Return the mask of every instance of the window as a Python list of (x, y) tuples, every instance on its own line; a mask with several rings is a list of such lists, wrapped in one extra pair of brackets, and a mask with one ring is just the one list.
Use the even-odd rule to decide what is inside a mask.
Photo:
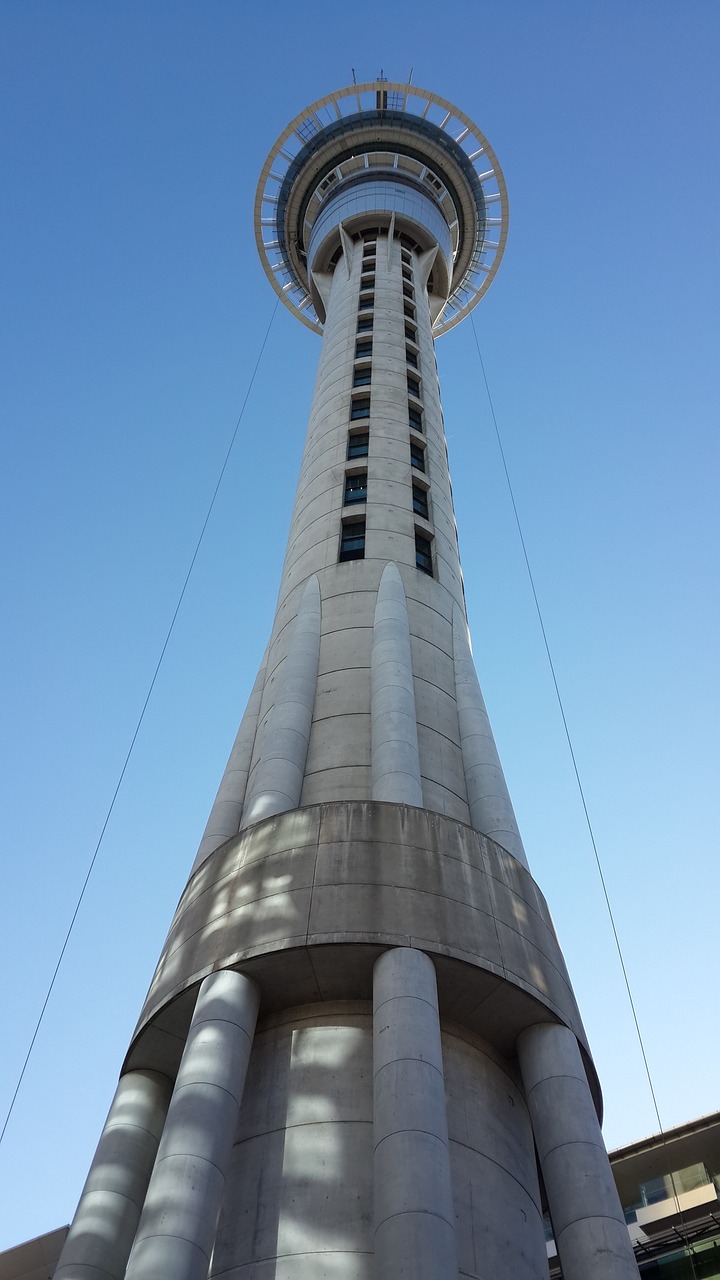
[(369, 417), (370, 411), (370, 396), (365, 397), (356, 397), (351, 402), (351, 409), (350, 416), (351, 420), (355, 420)]
[(413, 306), (407, 301), (404, 305), (404, 313), (407, 318), (414, 320), (415, 318), (415, 310)]
[[(423, 432), (423, 426), (422, 413), (418, 410), (410, 407), (408, 412), (409, 426), (419, 432)], [(369, 400), (368, 402), (368, 415), (369, 413)]]
[(416, 484), (412, 484), (413, 510), (414, 512), (427, 520), (429, 518), (428, 499), (427, 491)]
[(412, 300), (414, 297), (414, 292), (412, 286), (406, 283), (403, 286), (403, 295), (408, 299)]
[(409, 393), (419, 398), (420, 396), (420, 384), (418, 379), (413, 376), (408, 374), (407, 377), (407, 385)]
[(406, 360), (409, 365), (416, 369), (418, 368), (418, 359), (416, 353), (411, 350), (410, 348), (406, 348)]
[(368, 293), (360, 294), (359, 303), (359, 308), (360, 310), (372, 308), (374, 301), (374, 293)]
[(344, 503), (346, 505), (362, 502), (364, 503), (367, 499), (367, 471), (362, 471), (354, 474), (346, 475), (345, 480)]
[(371, 331), (373, 327), (373, 319), (371, 315), (369, 316), (360, 316), (358, 320), (357, 331), (360, 332), (364, 332)]
[(425, 451), (421, 446), (411, 442), (410, 447), (411, 466), (424, 473), (426, 469), (425, 462)]
[(403, 280), (409, 283), (412, 283), (412, 274), (409, 266), (403, 265), (402, 270), (402, 276)]
[(422, 534), (416, 532), (415, 538), (416, 560), (416, 567), (429, 575), (433, 577), (432, 554), (432, 549), (430, 540)]
[(413, 326), (409, 325), (405, 325), (405, 336), (409, 341), (417, 342), (417, 330)]
[(365, 518), (342, 522), (342, 526), (339, 556), (339, 562), (364, 558), (365, 552)]
[(372, 340), (366, 339), (361, 339), (356, 342), (355, 354), (356, 358), (369, 357), (372, 355)]
[(375, 283), (375, 278), (374, 274), (362, 275), (360, 283), (361, 289), (373, 288)]
[(369, 432), (354, 432), (349, 435), (348, 439), (347, 458), (352, 459), (368, 456), (369, 448)]
[(354, 370), (353, 383), (353, 387), (367, 386), (371, 383), (371, 364), (363, 364), (365, 365), (356, 366)]

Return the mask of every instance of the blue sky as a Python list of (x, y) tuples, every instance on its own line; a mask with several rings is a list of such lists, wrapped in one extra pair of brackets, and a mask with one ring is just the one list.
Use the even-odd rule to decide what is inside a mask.
[[(511, 206), (510, 242), (496, 282), (474, 315), (544, 617), (665, 1126), (719, 1108), (715, 996), (718, 872), (718, 233), (719, 8), (713, 2), (513, 0), (491, 6), (364, 2), (356, 19), (332, 3), (253, 7), (229, 0), (7, 1), (0, 7), (2, 326), (2, 760), (3, 860), (0, 1100), (6, 1108), (162, 644), (275, 301), (254, 251), (253, 192), (265, 155), (287, 121), (309, 102), (352, 78), (407, 77), (455, 101), (486, 132), (506, 172)], [(319, 342), (286, 313), (278, 313), (221, 491), (0, 1156), (0, 1249), (67, 1221), (72, 1213), (144, 994), (191, 862), (271, 624)], [(528, 584), (468, 320), (437, 345), (475, 657), (531, 863), (553, 912), (604, 1085), (609, 1146), (655, 1131), (654, 1115)]]

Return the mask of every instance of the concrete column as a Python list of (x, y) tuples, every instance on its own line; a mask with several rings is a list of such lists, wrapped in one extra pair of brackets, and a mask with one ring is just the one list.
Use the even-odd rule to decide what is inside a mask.
[(135, 1070), (121, 1076), (85, 1185), (55, 1273), (56, 1280), (117, 1280), (123, 1277), (140, 1217), (172, 1090), (172, 1083), (167, 1077), (153, 1071)]
[(321, 599), (318, 579), (313, 575), (306, 584), (293, 627), (286, 657), (279, 675), (276, 699), (258, 736), (258, 757), (248, 780), (246, 800), (242, 815), (241, 829), (266, 817), (299, 807), (316, 693), (321, 623)]
[(528, 864), (476, 672), (469, 641), (467, 623), (457, 604), (453, 610), (453, 648), (458, 715), (463, 762), (472, 825), (475, 830), (490, 837), (516, 857), (528, 871)]
[(201, 985), (144, 1208), (126, 1273), (126, 1280), (206, 1280), (225, 1186), (225, 1173), (235, 1134), (259, 1003), (259, 993), (255, 983), (235, 971), (224, 970), (208, 976)]
[(267, 654), (266, 650), (244, 714), (191, 871), (191, 876), (208, 857), (227, 840), (238, 834), (257, 729), (267, 663)]
[(450, 1167), (446, 1105), (435, 972), (433, 962), (423, 953), (410, 947), (386, 951), (374, 965), (373, 1075), (375, 1263), (377, 1280), (458, 1280), (458, 1267)]
[(405, 593), (398, 568), (392, 561), (386, 565), (381, 578), (374, 618), (371, 658), (371, 749), (372, 799), (407, 804), (421, 807), (423, 802), (408, 616)]
[(542, 1170), (564, 1280), (639, 1280), (637, 1267), (576, 1038), (570, 1030), (556, 1023), (541, 1023), (528, 1028), (518, 1037), (517, 1050), (538, 1154)]

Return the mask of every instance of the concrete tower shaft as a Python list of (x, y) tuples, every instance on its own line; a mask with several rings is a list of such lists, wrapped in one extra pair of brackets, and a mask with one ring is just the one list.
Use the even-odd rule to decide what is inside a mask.
[(529, 871), (471, 655), (433, 340), (476, 304), (497, 268), (506, 232), (506, 194), (499, 166), (474, 124), (426, 91), (379, 81), (328, 96), (293, 121), (271, 152), (260, 182), (255, 226), (272, 286), (300, 319), (323, 334), (318, 370), (273, 628), (191, 875), (178, 907), (123, 1068), (121, 1081), (58, 1271), (63, 1280), (272, 1280), (441, 1280), (548, 1277), (542, 1207), (549, 1206), (566, 1280), (628, 1280), (638, 1274), (599, 1130), (599, 1092), (577, 1007), (545, 901)]

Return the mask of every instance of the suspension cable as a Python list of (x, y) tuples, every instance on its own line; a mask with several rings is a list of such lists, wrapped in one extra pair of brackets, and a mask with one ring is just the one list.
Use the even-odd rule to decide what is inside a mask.
[(244, 397), (190, 561), (128, 748), (83, 882), (70, 919), (59, 953), (30, 1041), (0, 1133), (0, 1144), (3, 1141), (67, 948), (121, 788), (175, 625), (217, 498), (266, 346), (279, 304), (278, 298), (273, 308)]
[[(512, 484), (484, 362), (472, 313), (470, 321), (502, 464), (542, 638), (585, 819), (620, 965), (658, 1127), (658, 1132), (665, 1147), (667, 1142), (662, 1122), (654, 1084), (623, 952), (582, 782), (556, 673)], [(673, 1173), (670, 1173), (676, 1205), (682, 1220), (683, 1216)], [(692, 1246), (687, 1246), (694, 1277), (695, 1271)]]

